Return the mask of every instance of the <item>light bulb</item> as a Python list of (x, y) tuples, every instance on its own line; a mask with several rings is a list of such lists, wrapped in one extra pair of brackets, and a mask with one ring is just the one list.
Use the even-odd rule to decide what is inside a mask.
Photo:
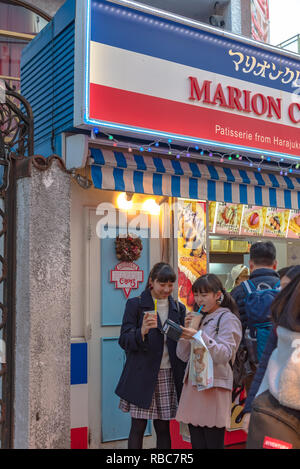
[(160, 206), (156, 203), (154, 199), (148, 199), (143, 203), (142, 210), (148, 212), (152, 215), (159, 215), (160, 211)]
[(132, 208), (133, 204), (132, 198), (131, 200), (128, 200), (125, 192), (124, 192), (120, 194), (117, 199), (117, 205), (119, 209), (124, 210), (129, 210)]

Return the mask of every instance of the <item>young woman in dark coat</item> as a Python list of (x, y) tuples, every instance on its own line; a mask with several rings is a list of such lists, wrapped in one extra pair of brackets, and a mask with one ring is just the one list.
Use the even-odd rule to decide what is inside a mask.
[[(120, 408), (125, 412), (130, 412), (131, 418), (131, 428), (128, 441), (128, 449), (141, 449), (148, 418), (153, 421), (157, 436), (157, 449), (171, 449), (171, 443), (169, 421), (175, 417), (182, 387), (185, 365), (176, 355), (176, 342), (166, 337), (161, 330), (164, 322), (168, 318), (180, 325), (184, 325), (185, 313), (185, 305), (174, 301), (171, 296), (176, 278), (173, 268), (168, 263), (158, 263), (152, 269), (149, 276), (147, 287), (140, 297), (133, 298), (127, 301), (120, 334), (119, 345), (126, 351), (127, 359), (121, 376), (115, 392), (120, 398)], [(153, 314), (156, 304), (158, 314)]]

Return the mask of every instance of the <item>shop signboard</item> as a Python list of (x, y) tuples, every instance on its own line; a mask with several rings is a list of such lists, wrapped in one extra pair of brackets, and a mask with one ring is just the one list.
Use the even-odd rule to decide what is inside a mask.
[(300, 78), (300, 61), (296, 54), (285, 51), (200, 24), (195, 21), (178, 17), (170, 13), (155, 11), (149, 6), (140, 7), (130, 1), (87, 0), (86, 2), (78, 2), (76, 17), (75, 72), (75, 126), (88, 128), (94, 126), (105, 132), (115, 132), (157, 139), (174, 139), (180, 142), (210, 144), (218, 148), (238, 150), (279, 157), (284, 153), (286, 159), (300, 157), (300, 105), (299, 100)]

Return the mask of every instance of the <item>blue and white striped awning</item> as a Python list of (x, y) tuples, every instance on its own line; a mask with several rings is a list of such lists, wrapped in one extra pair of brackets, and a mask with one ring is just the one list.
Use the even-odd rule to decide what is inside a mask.
[(293, 209), (300, 209), (300, 178), (283, 176), (252, 170), (235, 169), (216, 165), (167, 159), (163, 157), (137, 154), (90, 147), (91, 156), (94, 160), (91, 169), (94, 186), (100, 189), (194, 199), (214, 201), (218, 201)]

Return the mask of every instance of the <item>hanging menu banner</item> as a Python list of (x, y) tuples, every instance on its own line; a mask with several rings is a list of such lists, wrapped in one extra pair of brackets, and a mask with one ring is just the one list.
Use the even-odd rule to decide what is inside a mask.
[(206, 238), (206, 202), (179, 199), (178, 202), (178, 298), (187, 308), (191, 308), (194, 303), (194, 299), (192, 289), (192, 285), (198, 277), (206, 273), (207, 269)]
[(280, 209), (272, 207), (265, 207), (250, 205), (244, 205), (221, 202), (211, 202), (209, 205), (209, 231), (214, 234), (227, 235), (253, 236), (258, 237), (300, 238), (300, 210), (296, 210)]

